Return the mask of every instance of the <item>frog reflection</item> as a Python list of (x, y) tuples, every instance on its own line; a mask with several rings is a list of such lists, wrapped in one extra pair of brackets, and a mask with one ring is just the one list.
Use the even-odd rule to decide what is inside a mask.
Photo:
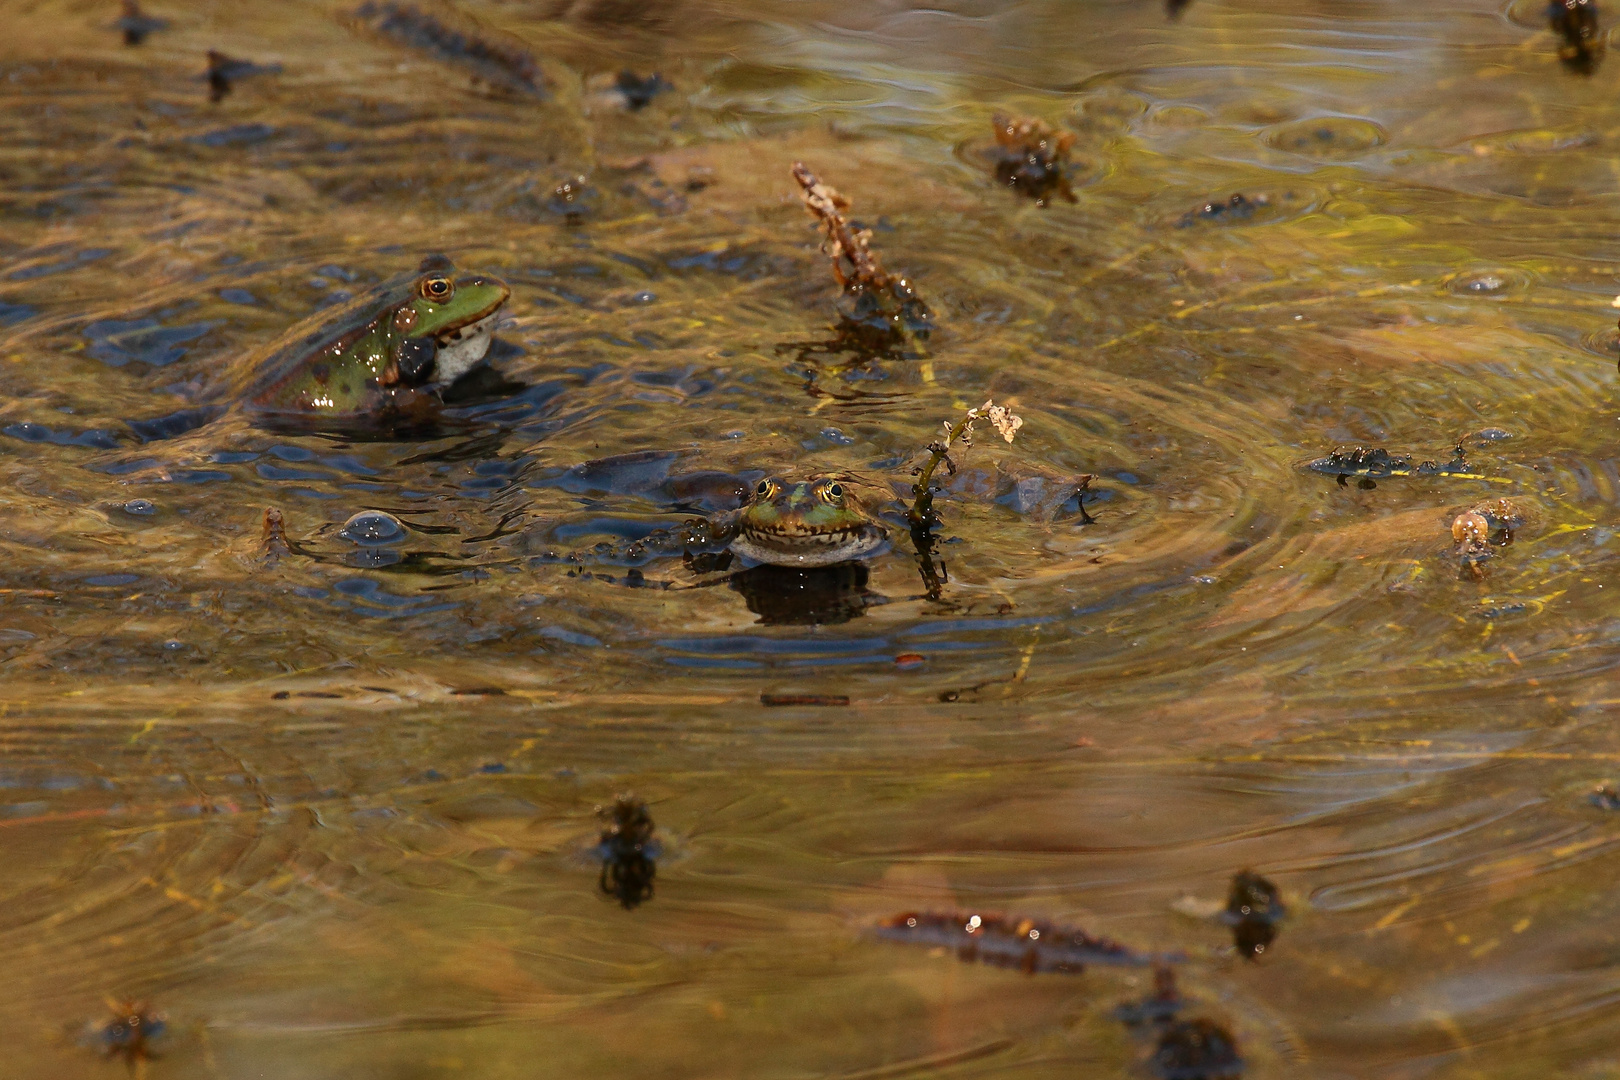
[(831, 625), (847, 622), (864, 614), (868, 605), (879, 598), (867, 590), (869, 570), (857, 561), (833, 565), (800, 569), (768, 564), (761, 564), (732, 574), (728, 580), (729, 587), (743, 595), (748, 610), (759, 616), (762, 625)]

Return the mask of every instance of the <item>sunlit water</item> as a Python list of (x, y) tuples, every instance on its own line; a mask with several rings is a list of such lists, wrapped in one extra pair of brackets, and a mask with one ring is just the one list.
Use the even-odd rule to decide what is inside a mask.
[[(1196, 1), (1173, 23), (1160, 3), (494, 2), (467, 9), (534, 51), (549, 94), (492, 93), (458, 66), (393, 43), (333, 4), (171, 4), (166, 29), (127, 49), (102, 3), (11, 3), (0, 43), (0, 654), (5, 664), (0, 792), (6, 1077), (120, 1075), (79, 1037), (107, 995), (150, 1000), (170, 1021), (153, 1077), (1050, 1077), (1143, 1075), (1149, 1049), (1111, 1011), (1149, 986), (1142, 970), (1023, 976), (871, 939), (872, 923), (904, 909), (995, 910), (1071, 923), (1149, 951), (1182, 951), (1189, 1009), (1232, 1030), (1252, 1077), (1620, 1077), (1619, 819), (1587, 796), (1620, 772), (1612, 674), (1620, 654), (1615, 293), (1620, 290), (1617, 65), (1566, 71), (1537, 3)], [(435, 250), (514, 286), (492, 374), (451, 408), (456, 429), (412, 442), (275, 434), (231, 414), (175, 435), (153, 420), (216, 403), (250, 353), (302, 317), (414, 265)], [(993, 395), (1026, 419), (1014, 446), (981, 438), (939, 504), (947, 585), (931, 600), (905, 533), (807, 618), (668, 559), (574, 570), (549, 558), (713, 513), (762, 475), (841, 469), (898, 492), (940, 423)], [(831, 350), (834, 287), (787, 168), (797, 158), (849, 195), (884, 258), (934, 306), (938, 330), (906, 357), (864, 360)], [(1073, 202), (1040, 207), (995, 184), (983, 156), (998, 109), (1076, 131)], [(599, 894), (594, 807), (629, 789), (649, 802), (662, 847), (653, 898), (630, 911)], [(1227, 928), (1195, 914), (1247, 866), (1282, 886), (1291, 917), (1257, 963), (1234, 957)], [(1475, 474), (1340, 485), (1301, 466), (1357, 443), (1444, 461), (1460, 440)], [(1449, 526), (1459, 508), (1505, 495), (1531, 519), (1478, 580), (1460, 570)], [(210, 105), (206, 50), (271, 65)], [(406, 535), (368, 548), (339, 534), (364, 509), (396, 514)], [(634, 113), (608, 87), (625, 67), (673, 86)], [(260, 523), (279, 509), (296, 552), (266, 562)], [(1083, 519), (1065, 477), (1097, 473)]]

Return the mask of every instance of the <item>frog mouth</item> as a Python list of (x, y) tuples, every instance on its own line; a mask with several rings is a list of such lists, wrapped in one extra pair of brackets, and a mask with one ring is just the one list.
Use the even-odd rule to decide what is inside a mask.
[(433, 381), (450, 384), (480, 363), (488, 352), (499, 313), (498, 308), (477, 319), (439, 332), (434, 338), (437, 348), (433, 371)]
[(745, 525), (730, 546), (734, 552), (757, 562), (775, 565), (803, 567), (828, 566), (868, 556), (887, 544), (888, 534), (880, 527), (870, 524), (862, 524), (840, 529), (820, 530), (797, 526), (762, 527)]

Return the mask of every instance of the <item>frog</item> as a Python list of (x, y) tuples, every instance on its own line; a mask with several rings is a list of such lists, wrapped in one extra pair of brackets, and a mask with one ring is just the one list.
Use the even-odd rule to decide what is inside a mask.
[[(738, 556), (751, 565), (813, 570), (857, 562), (881, 552), (889, 542), (888, 530), (869, 512), (853, 488), (853, 477), (835, 473), (792, 480), (768, 475), (748, 489), (734, 483), (742, 478), (721, 474), (693, 474), (709, 478), (706, 485), (724, 506), (728, 501), (735, 509), (720, 509), (706, 517), (692, 518), (676, 529), (658, 529), (624, 545), (601, 544), (590, 550), (568, 553), (546, 550), (540, 555), (541, 561), (581, 564), (589, 562), (637, 566), (659, 557), (682, 555), (689, 568), (701, 573), (725, 571)], [(618, 471), (638, 473), (637, 486), (643, 479), (645, 452), (588, 464), (566, 472), (561, 483), (574, 491), (576, 484), (599, 484), (610, 462)], [(672, 489), (669, 480), (649, 492)], [(684, 490), (690, 485), (676, 484), (672, 487)]]
[(888, 532), (869, 515), (846, 483), (834, 475), (793, 482), (770, 477), (759, 480), (749, 501), (737, 515), (728, 550), (755, 563), (800, 568), (824, 567), (858, 560), (875, 553), (888, 543)]
[(439, 392), (481, 364), (490, 348), (493, 330), (511, 291), (503, 281), (489, 275), (460, 272), (446, 256), (434, 254), (423, 259), (416, 273), (399, 275), (337, 309), (305, 319), (268, 346), (259, 361), (250, 365), (248, 384), (239, 391), (240, 406), (253, 420), (273, 426), (319, 427), (329, 423), (358, 420), (386, 427), (429, 419), (440, 406)]

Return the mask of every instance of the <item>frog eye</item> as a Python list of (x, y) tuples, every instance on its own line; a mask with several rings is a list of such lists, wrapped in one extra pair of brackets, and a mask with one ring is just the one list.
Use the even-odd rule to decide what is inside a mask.
[(777, 488), (773, 480), (767, 479), (762, 479), (756, 487), (755, 492), (756, 496), (763, 498), (772, 496)]
[(420, 295), (425, 299), (437, 303), (442, 303), (450, 299), (454, 292), (454, 284), (448, 277), (437, 275), (430, 275), (422, 279), (419, 288)]
[(820, 489), (821, 496), (827, 503), (836, 504), (843, 499), (845, 492), (843, 486), (835, 481), (823, 485)]

